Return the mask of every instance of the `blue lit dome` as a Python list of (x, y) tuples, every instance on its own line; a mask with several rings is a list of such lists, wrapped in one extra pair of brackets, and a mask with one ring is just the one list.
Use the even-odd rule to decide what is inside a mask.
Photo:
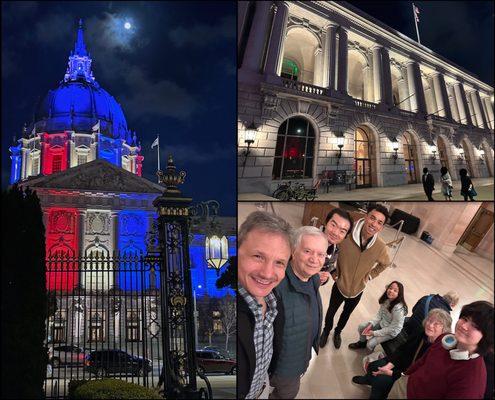
[(127, 123), (121, 107), (112, 96), (95, 82), (88, 82), (83, 79), (79, 79), (75, 81), (62, 82), (58, 89), (50, 90), (38, 105), (35, 112), (35, 121), (40, 128), (49, 133), (58, 131), (69, 130), (80, 132), (91, 132), (92, 127), (100, 121), (100, 131), (107, 137), (126, 139), (128, 132)]
[(115, 139), (125, 139), (129, 141), (130, 135), (124, 114), (118, 102), (96, 82), (91, 69), (92, 60), (84, 42), (82, 22), (80, 20), (75, 46), (69, 57), (68, 67), (63, 80), (57, 89), (49, 91), (47, 95), (36, 105), (34, 119), (37, 133), (41, 131), (50, 133), (68, 130), (79, 132), (91, 132), (93, 127), (99, 123), (99, 130), (103, 135)]

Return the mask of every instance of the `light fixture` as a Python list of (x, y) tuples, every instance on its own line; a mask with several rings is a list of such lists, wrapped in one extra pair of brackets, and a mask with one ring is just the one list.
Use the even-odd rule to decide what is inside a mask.
[(398, 157), (398, 153), (399, 143), (397, 139), (395, 137), (392, 141), (392, 146), (394, 153), (392, 156), (392, 157), (394, 160), (394, 164), (396, 164)]
[(459, 149), (459, 153), (458, 160), (460, 161), (464, 161), (464, 152), (461, 146), (457, 149)]
[(483, 149), (479, 149), (480, 158), (479, 161), (480, 159), (480, 164), (483, 164), (484, 163), (484, 159), (485, 153)]
[(256, 138), (257, 130), (257, 128), (253, 121), (246, 127), (245, 132), (244, 141), (247, 145), (247, 149), (244, 151), (242, 155), (244, 156), (243, 167), (245, 167), (248, 155), (251, 153), (250, 148), (251, 144), (253, 144)]
[(337, 155), (337, 165), (338, 165), (342, 156), (342, 149), (344, 145), (344, 136), (342, 133), (338, 133), (336, 134), (337, 138), (337, 146), (339, 149), (339, 151)]
[(214, 234), (206, 238), (205, 246), (207, 266), (211, 269), (215, 269), (219, 276), (219, 271), (222, 267), (228, 260), (228, 241), (225, 235), (220, 238)]

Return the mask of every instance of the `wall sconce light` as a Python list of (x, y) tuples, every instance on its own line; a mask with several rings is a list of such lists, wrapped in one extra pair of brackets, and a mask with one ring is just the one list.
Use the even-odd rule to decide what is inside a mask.
[(482, 164), (484, 163), (484, 159), (485, 153), (483, 149), (481, 149), (479, 150), (480, 156), (479, 160), (481, 165)]
[(257, 132), (257, 128), (253, 121), (252, 123), (246, 127), (245, 132), (245, 137), (244, 141), (247, 145), (247, 149), (244, 151), (242, 155), (244, 156), (243, 166), (244, 168), (249, 154), (250, 154), (250, 146), (255, 140)]
[(398, 153), (399, 143), (396, 138), (392, 140), (392, 146), (394, 153), (392, 156), (392, 157), (394, 160), (394, 164), (396, 164), (398, 157)]
[(431, 144), (430, 147), (430, 149), (432, 153), (432, 157), (431, 157), (433, 164), (435, 164), (437, 148), (436, 147), (434, 144)]
[(342, 156), (342, 149), (344, 145), (344, 137), (342, 133), (338, 134), (337, 135), (337, 147), (339, 148), (339, 152), (337, 154), (337, 165), (338, 165)]
[(459, 148), (459, 151), (458, 160), (462, 162), (463, 160), (464, 162), (464, 152), (462, 148)]

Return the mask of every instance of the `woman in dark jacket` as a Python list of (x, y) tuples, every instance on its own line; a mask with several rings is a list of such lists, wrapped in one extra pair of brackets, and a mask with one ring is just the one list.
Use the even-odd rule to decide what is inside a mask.
[(470, 177), (469, 178), (468, 173), (466, 169), (462, 168), (459, 172), (459, 174), (461, 178), (461, 194), (464, 198), (464, 201), (468, 201), (467, 200), (469, 196), (470, 201), (474, 201), (474, 196), (472, 191), (474, 188), (473, 184)]
[(371, 390), (370, 399), (382, 399), (386, 398), (395, 381), (400, 377), (402, 372), (406, 370), (414, 361), (422, 356), (427, 350), (431, 343), (443, 333), (450, 331), (452, 320), (449, 314), (444, 309), (432, 309), (428, 314), (427, 318), (423, 322), (424, 331), (422, 333), (409, 336), (406, 342), (399, 347), (392, 356), (380, 359), (369, 364), (366, 375), (353, 377), (352, 382), (358, 384), (371, 385)]

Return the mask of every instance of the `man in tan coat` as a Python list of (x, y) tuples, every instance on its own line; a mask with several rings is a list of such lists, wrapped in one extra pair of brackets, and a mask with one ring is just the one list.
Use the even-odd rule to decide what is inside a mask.
[(320, 340), (320, 348), (325, 346), (333, 326), (333, 320), (336, 312), (343, 302), (344, 308), (334, 332), (333, 340), (335, 348), (341, 348), (341, 333), (353, 311), (359, 302), (368, 281), (376, 277), (389, 266), (391, 262), (386, 244), (378, 235), (383, 228), (389, 217), (387, 209), (381, 205), (372, 205), (364, 218), (357, 221), (352, 232), (340, 245), (340, 251), (336, 271), (331, 275), (335, 281), (332, 290), (329, 305), (325, 318), (325, 325)]

